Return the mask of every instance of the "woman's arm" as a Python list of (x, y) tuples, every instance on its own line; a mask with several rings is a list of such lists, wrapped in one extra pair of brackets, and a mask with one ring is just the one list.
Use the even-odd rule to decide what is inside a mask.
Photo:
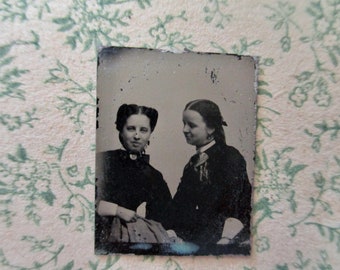
[(230, 174), (226, 179), (226, 183), (225, 187), (224, 196), (228, 202), (225, 206), (225, 214), (226, 222), (230, 218), (236, 219), (241, 222), (243, 226), (240, 230), (235, 236), (241, 241), (249, 239), (250, 235), (250, 225), (251, 203), (251, 198), (252, 188), (248, 178), (246, 167), (246, 163), (242, 155), (235, 149), (237, 152), (233, 154), (234, 159), (233, 160), (229, 172), (225, 171), (225, 175)]
[(118, 205), (117, 204), (102, 200), (100, 200), (97, 207), (97, 213), (101, 216), (116, 216), (117, 214)]
[(224, 225), (226, 221), (230, 218), (238, 220), (241, 225), (239, 230), (236, 235), (229, 235), (228, 238), (232, 238), (241, 233), (245, 238), (249, 236), (251, 201), (251, 186), (249, 182), (246, 170), (246, 164), (244, 159), (240, 153), (235, 149), (231, 149), (226, 153), (225, 151), (223, 155), (216, 156), (211, 166), (210, 177), (211, 175), (211, 191), (207, 194), (205, 199), (209, 201), (209, 205), (202, 214), (202, 222), (204, 222), (204, 226), (202, 226), (202, 233), (208, 235), (210, 231), (217, 241), (221, 238)]
[(98, 205), (97, 208), (97, 213), (101, 216), (117, 216), (126, 221), (126, 222), (133, 221), (136, 217), (136, 213), (133, 211), (126, 208), (120, 206), (114, 203), (109, 202), (107, 201), (101, 200)]
[(171, 200), (171, 194), (167, 185), (161, 173), (157, 172), (155, 176), (154, 183), (152, 186), (150, 193), (150, 200), (147, 202), (146, 207), (146, 218), (154, 220), (162, 223), (166, 220), (165, 219), (167, 213), (167, 209)]

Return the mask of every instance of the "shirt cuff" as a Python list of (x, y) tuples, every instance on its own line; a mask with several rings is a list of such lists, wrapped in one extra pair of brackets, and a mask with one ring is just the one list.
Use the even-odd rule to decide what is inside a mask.
[(98, 205), (97, 209), (97, 213), (102, 216), (116, 216), (117, 214), (118, 205), (114, 203), (109, 202), (102, 200), (101, 200)]

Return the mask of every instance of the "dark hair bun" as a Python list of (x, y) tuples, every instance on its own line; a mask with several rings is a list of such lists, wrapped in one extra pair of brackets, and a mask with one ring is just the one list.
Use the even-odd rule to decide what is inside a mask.
[(140, 114), (146, 115), (150, 120), (150, 125), (151, 131), (153, 131), (157, 123), (158, 115), (158, 113), (156, 109), (150, 107), (135, 105), (137, 104), (124, 104), (119, 107), (115, 124), (118, 131), (122, 131), (123, 128), (127, 120), (131, 115)]

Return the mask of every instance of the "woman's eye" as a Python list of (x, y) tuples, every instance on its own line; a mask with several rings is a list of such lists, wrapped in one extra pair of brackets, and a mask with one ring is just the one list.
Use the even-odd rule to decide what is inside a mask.
[(146, 133), (148, 132), (148, 129), (146, 128), (141, 128), (141, 132)]
[(183, 122), (183, 126), (185, 127), (188, 126), (190, 128), (194, 128), (192, 127), (196, 126), (191, 123), (189, 123)]
[(128, 126), (127, 129), (129, 131), (134, 131), (136, 129), (134, 127), (130, 126)]

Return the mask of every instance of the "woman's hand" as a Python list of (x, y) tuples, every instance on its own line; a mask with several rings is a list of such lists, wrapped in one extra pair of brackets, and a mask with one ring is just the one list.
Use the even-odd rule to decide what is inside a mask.
[(217, 243), (218, 244), (225, 245), (231, 242), (232, 242), (233, 238), (242, 230), (244, 226), (241, 221), (235, 218), (227, 218), (225, 222), (223, 230), (222, 237)]
[(226, 237), (222, 237), (217, 243), (217, 244), (222, 245), (226, 245), (230, 243), (232, 239), (230, 239)]
[(166, 231), (171, 243), (182, 243), (184, 242), (181, 238), (180, 239), (177, 235), (174, 230), (168, 230)]

